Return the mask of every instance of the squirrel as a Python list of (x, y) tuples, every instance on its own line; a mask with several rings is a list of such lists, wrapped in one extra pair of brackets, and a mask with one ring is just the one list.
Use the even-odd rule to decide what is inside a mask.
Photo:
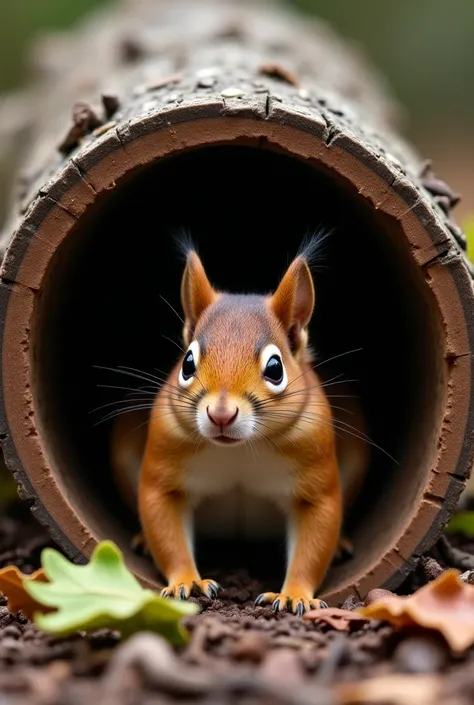
[[(256, 605), (272, 604), (274, 612), (285, 609), (297, 615), (328, 604), (315, 596), (338, 550), (351, 546), (341, 533), (345, 509), (354, 501), (367, 471), (369, 453), (363, 416), (355, 398), (343, 395), (338, 381), (336, 411), (331, 408), (327, 385), (319, 378), (309, 345), (308, 330), (315, 304), (315, 289), (310, 267), (312, 243), (297, 253), (274, 292), (268, 295), (232, 294), (214, 289), (194, 246), (188, 246), (180, 293), (184, 315), (183, 354), (146, 409), (118, 416), (111, 435), (111, 463), (117, 486), (128, 503), (137, 508), (145, 546), (167, 583), (161, 595), (187, 600), (194, 589), (212, 599), (218, 595), (219, 584), (201, 577), (194, 556), (194, 525), (203, 533), (220, 537), (239, 528), (245, 536), (273, 536), (285, 523), (287, 562), (285, 580), (279, 592), (265, 592), (257, 597)], [(350, 425), (337, 419), (337, 409), (352, 413)]]

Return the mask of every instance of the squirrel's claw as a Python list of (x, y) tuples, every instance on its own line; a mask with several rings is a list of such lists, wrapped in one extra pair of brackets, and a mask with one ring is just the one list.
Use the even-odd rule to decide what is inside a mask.
[(183, 582), (178, 584), (170, 585), (162, 589), (161, 593), (161, 597), (172, 598), (176, 599), (187, 600), (190, 596), (192, 587), (192, 583), (187, 583)]
[(266, 604), (271, 604), (273, 611), (277, 613), (283, 611), (286, 607), (287, 611), (300, 616), (311, 609), (326, 608), (328, 607), (327, 603), (322, 600), (316, 598), (310, 599), (303, 597), (278, 593), (267, 592), (259, 595), (255, 601), (255, 606), (262, 606)]
[(207, 597), (214, 600), (217, 596), (219, 590), (221, 589), (219, 584), (216, 581), (207, 579), (209, 580), (202, 580), (194, 581), (194, 584), (199, 591)]
[(196, 579), (194, 580), (187, 580), (176, 584), (170, 585), (162, 589), (161, 596), (165, 597), (185, 600), (189, 599), (194, 587), (197, 592), (204, 595), (210, 599), (216, 599), (220, 587), (216, 581)]

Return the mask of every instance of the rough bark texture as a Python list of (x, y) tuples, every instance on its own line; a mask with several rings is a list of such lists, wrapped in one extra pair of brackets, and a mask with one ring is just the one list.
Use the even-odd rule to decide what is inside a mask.
[[(32, 56), (37, 74), (21, 113), (23, 122), (30, 124), (31, 134), (23, 162), (17, 196), (1, 242), (4, 251), (21, 217), (50, 177), (54, 177), (66, 164), (79, 144), (78, 156), (109, 127), (122, 141), (127, 142), (127, 123), (181, 105), (218, 105), (224, 113), (243, 103), (249, 112), (264, 115), (280, 105), (325, 126), (326, 139), (331, 142), (348, 132), (372, 147), (375, 156), (383, 158), (401, 176), (407, 176), (420, 191), (420, 197), (437, 206), (436, 211), (463, 250), (466, 240), (461, 229), (445, 216), (458, 199), (451, 189), (433, 177), (427, 162), (422, 162), (396, 132), (400, 110), (387, 90), (384, 81), (365, 60), (360, 48), (345, 43), (326, 25), (308, 21), (289, 12), (268, 12), (273, 3), (242, 2), (238, 7), (228, 0), (201, 3), (168, 1), (157, 3), (140, 0), (120, 3), (115, 12), (98, 12), (71, 34), (52, 36), (40, 43)], [(84, 102), (97, 117), (97, 122), (84, 120), (79, 126), (74, 123), (74, 106)]]
[[(93, 17), (74, 33), (42, 45), (39, 76), (29, 95), (35, 108), (20, 181), (0, 244), (5, 255), (2, 272), (2, 311), (20, 324), (3, 326), (3, 407), (1, 431), (7, 461), (41, 520), (48, 525), (53, 536), (78, 560), (90, 553), (94, 540), (52, 477), (35, 420), (35, 408), (30, 392), (30, 326), (38, 293), (43, 288), (50, 255), (100, 193), (113, 187), (123, 174), (164, 154), (197, 144), (248, 136), (249, 140), (274, 139), (280, 146), (289, 145), (296, 133), (302, 136), (293, 152), (325, 162), (358, 187), (360, 194), (400, 222), (412, 247), (414, 260), (429, 273), (446, 327), (446, 359), (451, 361), (445, 424), (439, 440), (439, 458), (403, 542), (405, 566), (401, 567), (398, 544), (380, 559), (386, 569), (359, 579), (357, 591), (364, 594), (383, 578), (399, 582), (416, 561), (417, 556), (434, 542), (454, 507), (472, 463), (472, 405), (471, 401), (472, 293), (464, 235), (450, 215), (457, 197), (397, 134), (397, 111), (382, 82), (353, 47), (349, 47), (322, 24), (315, 25), (265, 6), (259, 8), (231, 2), (150, 2), (129, 2)], [(152, 155), (151, 136), (157, 133), (166, 141)], [(459, 428), (452, 441), (446, 426), (453, 417)], [(25, 300), (13, 311), (14, 293)], [(17, 356), (20, 367), (14, 373), (11, 358)]]

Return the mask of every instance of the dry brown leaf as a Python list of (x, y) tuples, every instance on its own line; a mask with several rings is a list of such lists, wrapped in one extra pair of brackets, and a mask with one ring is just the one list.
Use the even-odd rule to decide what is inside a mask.
[(437, 701), (443, 683), (439, 676), (429, 675), (414, 675), (394, 674), (385, 676), (376, 677), (361, 681), (344, 683), (335, 687), (336, 696), (340, 705), (364, 705), (372, 703), (386, 703), (392, 705), (405, 705), (409, 703), (416, 703), (416, 705), (431, 705)]
[(351, 624), (362, 623), (370, 620), (370, 618), (364, 616), (357, 612), (338, 608), (327, 608), (321, 609), (311, 610), (304, 614), (303, 619), (315, 622), (323, 622), (335, 629), (339, 631), (350, 631)]
[(452, 569), (446, 571), (410, 596), (402, 597), (394, 595), (385, 597), (355, 611), (362, 615), (369, 618), (387, 621), (397, 627), (411, 627), (416, 626), (436, 630), (442, 634), (453, 651), (462, 652), (474, 643), (474, 586), (463, 582), (460, 578), (459, 571)]
[(40, 569), (30, 575), (23, 574), (16, 566), (7, 566), (0, 570), (0, 590), (7, 599), (8, 603), (8, 608), (10, 612), (22, 611), (28, 619), (32, 619), (35, 612), (40, 611), (45, 613), (53, 610), (42, 605), (34, 600), (26, 591), (23, 586), (23, 580), (31, 581), (48, 582), (43, 570)]
[(272, 62), (265, 62), (260, 65), (259, 69), (260, 73), (277, 79), (293, 86), (300, 86), (300, 79), (294, 72), (278, 63)]

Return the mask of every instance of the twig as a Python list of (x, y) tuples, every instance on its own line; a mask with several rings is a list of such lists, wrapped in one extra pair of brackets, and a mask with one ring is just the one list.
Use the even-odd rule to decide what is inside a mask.
[(337, 669), (346, 655), (347, 654), (348, 644), (347, 636), (342, 633), (338, 633), (333, 639), (329, 648), (327, 656), (322, 663), (317, 672), (316, 677), (318, 683), (328, 686), (333, 682)]
[(465, 571), (468, 570), (474, 570), (474, 555), (471, 554), (454, 547), (450, 544), (446, 536), (441, 536), (437, 542), (437, 546), (443, 559), (452, 567)]

